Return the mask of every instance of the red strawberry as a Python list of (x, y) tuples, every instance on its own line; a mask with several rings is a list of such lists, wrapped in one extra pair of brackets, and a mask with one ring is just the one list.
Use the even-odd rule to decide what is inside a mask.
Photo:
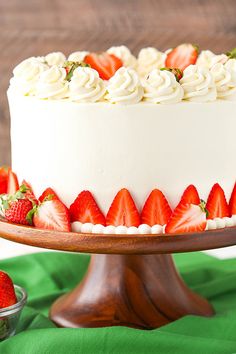
[(156, 189), (154, 189), (149, 196), (146, 201), (143, 208), (141, 215), (141, 222), (150, 226), (157, 225), (155, 224), (163, 225), (167, 224), (168, 221), (172, 213), (172, 212), (167, 200), (164, 195), (160, 190)]
[(205, 204), (203, 201), (200, 205), (186, 204), (179, 204), (174, 211), (165, 229), (165, 233), (169, 234), (174, 233), (172, 234), (192, 232), (197, 232), (204, 231), (206, 227), (206, 215)]
[(208, 212), (208, 219), (213, 219), (217, 217), (221, 218), (230, 216), (229, 207), (226, 200), (224, 192), (220, 185), (217, 182), (212, 188), (207, 201), (206, 208)]
[(50, 188), (45, 189), (41, 196), (39, 197), (39, 201), (42, 202), (46, 199), (44, 198), (49, 198), (51, 200), (60, 200), (59, 198), (53, 189), (49, 187)]
[(236, 182), (235, 184), (230, 198), (229, 205), (229, 211), (231, 216), (234, 215), (236, 215)]
[(9, 168), (8, 173), (8, 181), (7, 194), (12, 195), (18, 190), (19, 190), (19, 185), (17, 175), (10, 169), (12, 168)]
[(105, 226), (106, 222), (105, 218), (90, 191), (82, 191), (75, 200), (70, 207), (70, 211), (71, 221), (81, 221), (79, 222), (84, 223), (101, 224)]
[(193, 185), (189, 185), (185, 190), (183, 194), (179, 203), (180, 204), (190, 204), (199, 205), (201, 201), (197, 190), (195, 186)]
[(61, 201), (57, 200), (48, 200), (43, 202), (43, 203), (36, 207), (36, 210), (33, 217), (34, 226), (41, 229), (47, 229), (51, 230), (64, 231), (68, 232), (71, 231), (70, 219), (68, 211), (65, 205)]
[(32, 200), (35, 204), (38, 204), (38, 201), (33, 191), (32, 187), (27, 181), (23, 180), (22, 183), (21, 187), (24, 186), (26, 187), (25, 195), (28, 199)]
[(170, 51), (167, 55), (165, 63), (165, 66), (169, 68), (177, 68), (183, 71), (185, 68), (192, 64), (195, 64), (197, 60), (198, 54), (198, 48), (195, 46), (191, 44), (182, 44)]
[(140, 218), (139, 213), (130, 193), (127, 189), (123, 188), (118, 192), (113, 201), (108, 212), (106, 219), (106, 225), (120, 226), (122, 225), (127, 227), (136, 226), (136, 227), (140, 225)]
[(99, 54), (95, 53), (91, 53), (86, 56), (84, 60), (84, 62), (88, 64), (99, 73), (100, 77), (105, 80), (109, 80), (115, 73), (119, 68), (123, 66), (123, 64), (121, 60), (117, 57), (115, 55), (104, 52), (104, 53)]
[(29, 213), (33, 208), (33, 206), (32, 202), (28, 199), (20, 199), (13, 201), (9, 202), (9, 206), (8, 207), (5, 211), (5, 218), (10, 222), (25, 225), (30, 225), (32, 224)]
[(32, 225), (32, 220), (34, 205), (36, 204), (33, 198), (29, 198), (33, 196), (28, 192), (28, 188), (24, 185), (22, 185), (16, 193), (10, 195), (9, 194), (7, 199), (6, 200), (3, 196), (2, 201), (2, 203), (4, 210), (5, 217), (9, 222), (26, 225)]
[(13, 283), (11, 279), (8, 274), (2, 271), (0, 271), (0, 309), (9, 307), (10, 306), (14, 305), (17, 301), (17, 300), (14, 288)]
[(4, 167), (0, 167), (0, 194), (4, 194), (7, 193), (8, 179), (8, 170), (9, 168), (2, 166)]

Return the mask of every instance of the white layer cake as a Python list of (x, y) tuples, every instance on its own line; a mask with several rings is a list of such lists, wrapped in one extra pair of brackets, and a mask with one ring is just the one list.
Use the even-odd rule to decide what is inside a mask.
[(164, 192), (172, 206), (176, 206), (184, 189), (190, 184), (195, 184), (201, 197), (205, 200), (214, 182), (220, 183), (228, 199), (235, 182), (236, 170), (236, 141), (235, 137), (236, 125), (236, 101), (227, 101), (219, 100), (204, 103), (182, 102), (175, 104), (161, 105), (143, 102), (126, 105), (112, 104), (107, 102), (85, 103), (78, 103), (67, 100), (41, 100), (35, 97), (23, 96), (10, 89), (8, 94), (11, 118), (12, 165), (20, 180), (25, 179), (31, 183), (37, 196), (48, 186), (53, 187), (68, 207), (81, 190), (91, 190), (104, 213), (106, 213), (116, 193), (123, 187), (128, 188), (140, 209), (152, 189), (158, 188)]

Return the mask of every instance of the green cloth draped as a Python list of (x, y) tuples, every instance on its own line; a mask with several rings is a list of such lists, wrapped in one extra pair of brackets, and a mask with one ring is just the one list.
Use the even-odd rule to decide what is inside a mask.
[(13, 279), (14, 283), (21, 285), (27, 290), (29, 297), (28, 303), (23, 312), (17, 330), (17, 334), (13, 337), (0, 343), (0, 354), (68, 354), (72, 353), (95, 354), (135, 354), (139, 353), (208, 354), (236, 353), (236, 259), (221, 261), (200, 253), (179, 254), (175, 256), (176, 263), (186, 283), (195, 291), (209, 299), (216, 311), (216, 316), (209, 318), (194, 316), (187, 316), (179, 320), (155, 330), (148, 331), (121, 327), (116, 327), (92, 329), (58, 329), (47, 317), (50, 306), (58, 297), (74, 287), (83, 276), (88, 266), (89, 256), (84, 255), (61, 253), (38, 253), (38, 254), (23, 256), (1, 261), (0, 269), (7, 271)]

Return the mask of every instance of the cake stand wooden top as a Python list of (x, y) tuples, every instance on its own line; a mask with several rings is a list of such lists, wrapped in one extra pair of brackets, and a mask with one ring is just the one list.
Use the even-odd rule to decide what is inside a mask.
[(36, 229), (32, 227), (22, 226), (0, 221), (0, 237), (4, 238), (11, 241), (23, 244), (50, 249), (73, 252), (104, 254), (161, 254), (196, 251), (231, 246), (236, 244), (236, 227), (205, 231), (200, 233), (193, 233), (173, 235), (115, 235), (93, 234), (86, 234), (70, 232), (62, 232)]

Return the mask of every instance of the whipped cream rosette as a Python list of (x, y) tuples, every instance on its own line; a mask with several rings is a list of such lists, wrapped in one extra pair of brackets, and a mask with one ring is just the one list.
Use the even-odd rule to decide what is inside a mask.
[(64, 66), (63, 65), (66, 60), (66, 59), (65, 55), (61, 52), (53, 52), (46, 55), (45, 58), (46, 63), (50, 66), (56, 65), (60, 66)]
[(68, 81), (66, 81), (67, 72), (64, 68), (54, 65), (42, 73), (39, 78), (38, 82), (36, 86), (36, 95), (38, 98), (45, 99), (49, 98), (50, 99), (59, 99), (68, 97)]
[(156, 49), (152, 47), (142, 48), (138, 55), (138, 72), (141, 77), (145, 77), (146, 76), (154, 69), (159, 69), (166, 66), (165, 65), (166, 53), (161, 52)]
[(70, 100), (78, 102), (95, 102), (100, 100), (104, 95), (106, 91), (105, 85), (103, 80), (99, 76), (98, 72), (92, 68), (86, 67), (79, 67), (74, 70), (73, 75), (69, 84)]
[(209, 50), (203, 50), (198, 57), (196, 64), (202, 66), (204, 66), (210, 69), (213, 66), (217, 63), (221, 63), (224, 64), (228, 59), (227, 55), (225, 54), (221, 54), (217, 55), (211, 51)]
[(225, 63), (225, 67), (230, 74), (231, 76), (231, 83), (232, 85), (236, 85), (236, 59), (230, 59)]
[(112, 103), (128, 104), (132, 104), (137, 103), (142, 99), (143, 95), (143, 89), (139, 77), (137, 73), (134, 69), (129, 68), (121, 67), (109, 81), (107, 87), (108, 94), (104, 97)]
[(175, 76), (171, 71), (165, 70), (154, 69), (142, 83), (144, 88), (144, 100), (153, 103), (176, 103), (181, 101), (183, 97), (184, 93), (183, 89), (177, 81)]
[(10, 81), (11, 87), (13, 88), (24, 95), (34, 95), (35, 93), (36, 84), (37, 84), (40, 74), (44, 71), (48, 69), (48, 66), (42, 62), (42, 61), (35, 57), (33, 57), (23, 61), (14, 68), (13, 72), (13, 76)]
[(204, 102), (213, 101), (216, 99), (217, 95), (214, 79), (212, 74), (208, 68), (196, 65), (189, 65), (184, 71), (183, 76), (180, 81), (181, 86), (184, 90), (184, 99), (194, 102)]
[(90, 53), (87, 51), (77, 51), (72, 53), (71, 53), (68, 58), (68, 61), (78, 62), (82, 62), (86, 56), (86, 55)]
[(227, 66), (220, 63), (216, 63), (211, 69), (211, 72), (214, 78), (215, 83), (217, 92), (217, 97), (219, 98), (232, 100), (236, 98), (236, 81), (232, 80), (232, 78), (230, 70), (227, 70)]
[(135, 69), (137, 65), (137, 59), (132, 54), (130, 50), (126, 46), (122, 45), (123, 46), (114, 46), (108, 49), (107, 52), (110, 54), (112, 54), (121, 59), (122, 62), (125, 67), (130, 67)]

